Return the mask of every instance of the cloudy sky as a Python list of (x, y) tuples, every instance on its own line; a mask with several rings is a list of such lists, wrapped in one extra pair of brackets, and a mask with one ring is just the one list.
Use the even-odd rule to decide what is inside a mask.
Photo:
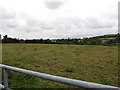
[(57, 38), (79, 38), (93, 36), (118, 33), (118, 1), (120, 0), (0, 0), (0, 19), (1, 17), (0, 26), (0, 33), (2, 33), (2, 35), (7, 35), (11, 37), (26, 39), (41, 38), (48, 38), (52, 39)]

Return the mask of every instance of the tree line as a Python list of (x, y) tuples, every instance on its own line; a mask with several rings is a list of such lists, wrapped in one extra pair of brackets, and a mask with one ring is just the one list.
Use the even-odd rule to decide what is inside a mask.
[(106, 35), (93, 37), (87, 38), (80, 39), (82, 38), (77, 38), (69, 39), (71, 38), (63, 39), (41, 39), (43, 38), (39, 39), (29, 39), (23, 40), (25, 39), (20, 39), (8, 37), (8, 35), (3, 36), (3, 39), (1, 39), (2, 43), (32, 43), (47, 44), (69, 44), (84, 45), (120, 45), (119, 41), (120, 43), (120, 34), (119, 33), (117, 34)]

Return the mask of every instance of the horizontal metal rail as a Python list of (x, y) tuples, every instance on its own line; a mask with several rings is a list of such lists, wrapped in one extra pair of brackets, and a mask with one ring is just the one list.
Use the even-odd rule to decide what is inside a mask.
[(45, 79), (58, 82), (65, 84), (66, 84), (79, 87), (84, 88), (92, 89), (96, 89), (96, 90), (100, 89), (105, 90), (103, 89), (107, 90), (105, 89), (114, 90), (120, 90), (120, 88), (112, 86), (99, 84), (95, 83), (94, 83), (83, 81), (72, 79), (62, 77), (58, 76), (51, 75), (43, 73), (41, 73), (33, 71), (23, 69), (14, 67), (1, 64), (0, 63), (0, 67), (3, 67), (1, 68), (6, 69), (14, 71), (21, 73), (27, 74), (33, 76)]

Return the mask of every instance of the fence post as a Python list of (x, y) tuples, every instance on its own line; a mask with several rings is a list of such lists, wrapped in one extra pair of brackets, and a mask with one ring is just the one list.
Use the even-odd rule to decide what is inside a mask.
[(7, 69), (3, 69), (3, 80), (4, 88), (7, 89), (8, 87), (8, 73)]

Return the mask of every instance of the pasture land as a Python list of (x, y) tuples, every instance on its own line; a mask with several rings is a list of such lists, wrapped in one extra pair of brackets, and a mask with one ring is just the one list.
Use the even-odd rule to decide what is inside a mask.
[[(81, 80), (85, 81), (98, 83), (108, 85), (118, 86), (118, 47), (116, 46), (104, 46), (84, 45), (73, 45), (45, 44), (3, 44), (2, 47), (2, 60), (3, 64), (26, 69), (35, 71), (43, 73), (55, 75), (69, 78)], [(61, 84), (59, 83), (46, 80), (37, 78), (31, 76), (18, 73), (11, 71), (9, 71), (9, 84), (10, 88), (74, 88), (74, 87), (67, 85)]]

